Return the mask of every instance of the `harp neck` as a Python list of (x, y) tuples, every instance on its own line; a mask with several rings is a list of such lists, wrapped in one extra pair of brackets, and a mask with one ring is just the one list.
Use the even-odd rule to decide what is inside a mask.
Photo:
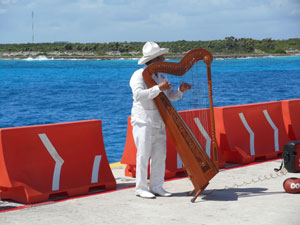
[(200, 60), (202, 60), (207, 64), (205, 65), (210, 66), (211, 62), (212, 62), (213, 58), (212, 54), (208, 51), (206, 49), (198, 48), (199, 49), (194, 49), (190, 51), (183, 57), (179, 63), (164, 62), (160, 62), (154, 63), (150, 65), (145, 69), (144, 73), (149, 75), (144, 76), (145, 82), (150, 82), (152, 73), (153, 74), (162, 73), (165, 73), (177, 76), (181, 76), (183, 75), (191, 69), (194, 64)]

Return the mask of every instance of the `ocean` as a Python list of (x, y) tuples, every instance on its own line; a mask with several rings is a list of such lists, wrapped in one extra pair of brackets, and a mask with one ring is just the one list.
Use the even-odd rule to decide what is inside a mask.
[[(127, 128), (127, 119), (130, 115), (132, 100), (132, 95), (129, 83), (132, 73), (140, 67), (136, 59), (128, 60), (52, 60), (42, 57), (36, 60), (29, 59), (25, 60), (0, 60), (0, 128), (15, 127), (66, 122), (94, 119), (102, 119), (102, 128), (106, 152), (110, 163), (119, 162), (122, 156), (125, 144)], [(234, 59), (215, 59), (212, 64), (213, 93), (215, 106), (226, 106), (300, 98), (300, 56), (283, 57), (248, 58)], [(170, 79), (176, 85), (178, 81)]]

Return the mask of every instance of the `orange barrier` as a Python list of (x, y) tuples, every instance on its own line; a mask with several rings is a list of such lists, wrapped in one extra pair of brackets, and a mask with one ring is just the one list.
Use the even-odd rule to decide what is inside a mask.
[[(212, 143), (210, 135), (211, 129), (210, 123), (207, 121), (210, 121), (209, 117), (209, 113), (208, 109), (203, 109), (199, 110), (195, 110), (183, 111), (179, 112), (182, 117), (190, 128), (196, 138), (205, 149), (209, 157), (211, 156), (212, 148)], [(122, 158), (120, 163), (127, 164), (125, 170), (125, 175), (128, 176), (135, 177), (136, 161), (136, 154), (137, 150), (134, 142), (132, 132), (132, 128), (129, 117), (128, 119), (127, 134), (125, 146)], [(182, 162), (171, 139), (167, 131), (167, 150), (166, 163), (165, 178), (171, 178), (184, 171), (183, 167)], [(219, 167), (224, 168), (226, 164), (222, 156), (221, 151), (219, 151)], [(204, 121), (203, 118), (207, 118)], [(149, 175), (149, 169), (148, 172)]]
[(270, 102), (268, 103), (263, 103), (223, 107), (216, 107), (215, 109), (216, 131), (217, 139), (225, 160), (226, 162), (241, 163), (243, 164), (252, 162), (258, 159), (264, 159), (275, 158), (280, 155), (283, 151), (284, 144), (289, 141), (285, 128), (283, 120), (281, 104), (280, 102)]
[(100, 119), (85, 121), (47, 125), (0, 129), (0, 199), (11, 199), (23, 203), (34, 203), (48, 200), (52, 196), (65, 194), (71, 196), (88, 193), (90, 188), (95, 188), (116, 189), (116, 183), (108, 162), (103, 141), (101, 123)]
[[(190, 110), (180, 111), (179, 113), (194, 135), (200, 144), (204, 149), (209, 157), (212, 158), (213, 144), (212, 146), (211, 132), (210, 113), (209, 109), (198, 109), (194, 110)], [(182, 168), (182, 164), (181, 160), (170, 137), (167, 143), (167, 150), (172, 153), (174, 158), (174, 153), (176, 153), (177, 159), (177, 169)], [(219, 168), (225, 168), (226, 164), (220, 149), (218, 151)], [(174, 171), (174, 164), (175, 166), (174, 159), (173, 160), (166, 161), (166, 166), (169, 170)]]
[(125, 171), (125, 176), (135, 177), (136, 171), (135, 172), (136, 164), (136, 156), (137, 150), (134, 141), (132, 131), (131, 121), (131, 117), (128, 117), (127, 126), (127, 132), (125, 145), (121, 161), (122, 164), (126, 164)]
[(299, 115), (300, 109), (300, 99), (294, 99), (292, 100), (283, 100), (281, 101), (282, 105), (283, 116), (285, 125), (286, 132), (287, 132), (290, 139), (290, 140), (294, 141), (296, 140), (300, 140), (300, 119)]

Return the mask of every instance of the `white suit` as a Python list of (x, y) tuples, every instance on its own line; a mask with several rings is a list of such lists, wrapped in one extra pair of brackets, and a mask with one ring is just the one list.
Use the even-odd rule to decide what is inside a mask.
[[(148, 191), (147, 178), (148, 162), (151, 157), (150, 168), (150, 183), (149, 187), (151, 191), (162, 187), (164, 179), (166, 152), (166, 140), (165, 125), (153, 100), (161, 91), (157, 85), (148, 89), (144, 81), (142, 74), (145, 69), (138, 69), (132, 76), (129, 83), (133, 93), (133, 104), (131, 114), (131, 121), (133, 128), (133, 135), (137, 150), (136, 167), (136, 190), (143, 190)], [(181, 98), (183, 93), (178, 90), (170, 89), (164, 92), (170, 100), (177, 100)], [(158, 85), (162, 81), (167, 77), (163, 74), (157, 74), (159, 76), (151, 75)]]

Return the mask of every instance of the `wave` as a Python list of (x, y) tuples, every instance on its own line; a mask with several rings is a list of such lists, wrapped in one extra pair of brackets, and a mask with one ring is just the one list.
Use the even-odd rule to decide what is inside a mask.
[(41, 55), (35, 58), (29, 57), (23, 60), (32, 61), (38, 61), (49, 60), (53, 60), (53, 58), (50, 59), (45, 56)]
[(116, 59), (119, 60), (138, 60), (140, 58), (118, 58), (120, 59)]
[(248, 56), (246, 57), (241, 57), (235, 58), (241, 60), (250, 59), (257, 58), (259, 57), (252, 56)]

